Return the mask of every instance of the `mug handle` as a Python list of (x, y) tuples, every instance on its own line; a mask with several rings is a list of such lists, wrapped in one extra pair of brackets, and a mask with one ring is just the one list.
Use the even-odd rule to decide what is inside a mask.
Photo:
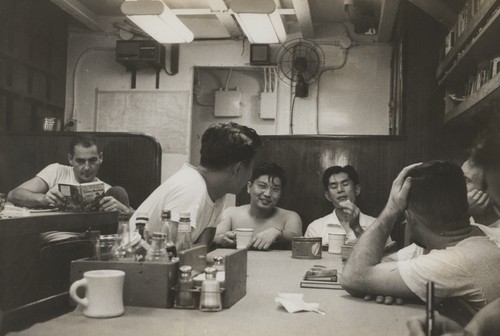
[(85, 307), (89, 306), (88, 305), (88, 297), (80, 298), (77, 293), (77, 289), (80, 287), (85, 287), (87, 293), (88, 289), (88, 282), (86, 278), (84, 278), (74, 282), (70, 287), (70, 289), (69, 293), (72, 299), (76, 301), (77, 303), (82, 305)]

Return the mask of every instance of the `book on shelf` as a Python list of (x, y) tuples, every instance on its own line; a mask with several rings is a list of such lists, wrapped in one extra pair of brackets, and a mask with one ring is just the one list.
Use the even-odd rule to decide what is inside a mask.
[(99, 205), (99, 201), (104, 197), (105, 191), (104, 183), (99, 181), (97, 182), (92, 182), (79, 184), (59, 183), (58, 188), (61, 193), (65, 196), (65, 205), (61, 207), (61, 210), (75, 212), (87, 212), (98, 211)]

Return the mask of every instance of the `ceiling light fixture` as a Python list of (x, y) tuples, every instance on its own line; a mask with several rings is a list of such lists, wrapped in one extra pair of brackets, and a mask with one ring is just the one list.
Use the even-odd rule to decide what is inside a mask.
[(284, 43), (287, 39), (287, 34), (280, 15), (276, 9), (276, 3), (272, 0), (256, 0), (252, 1), (240, 0), (231, 0), (231, 9), (242, 30), (248, 39), (252, 44), (257, 43)]
[(192, 31), (187, 28), (170, 9), (166, 6), (164, 2), (159, 0), (125, 0), (121, 6), (121, 11), (133, 22), (145, 32), (157, 41), (161, 43), (185, 43), (193, 41), (194, 37)]

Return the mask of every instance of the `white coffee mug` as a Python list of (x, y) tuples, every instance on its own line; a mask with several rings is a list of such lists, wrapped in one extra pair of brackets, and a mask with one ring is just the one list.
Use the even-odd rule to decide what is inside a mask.
[(340, 254), (342, 245), (345, 243), (346, 234), (344, 233), (329, 233), (328, 236), (329, 236), (328, 243), (328, 252), (331, 253), (336, 254)]
[[(88, 317), (102, 318), (119, 316), (124, 313), (123, 294), (123, 288), (125, 273), (119, 270), (96, 270), (85, 272), (83, 278), (74, 282), (71, 286), (69, 291), (71, 298), (79, 304), (83, 306), (83, 314)], [(82, 298), (78, 296), (77, 291), (79, 287), (86, 287), (85, 297)]]
[(240, 228), (235, 230), (236, 232), (236, 248), (239, 249), (244, 249), (249, 247), (253, 238), (253, 232), (254, 230), (250, 228)]

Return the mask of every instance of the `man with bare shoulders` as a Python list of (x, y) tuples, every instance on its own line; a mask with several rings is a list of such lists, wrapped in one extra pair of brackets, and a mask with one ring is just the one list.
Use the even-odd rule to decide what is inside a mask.
[(300, 217), (295, 212), (277, 207), (283, 189), (286, 183), (284, 172), (282, 168), (272, 163), (264, 163), (255, 168), (252, 177), (247, 185), (247, 191), (250, 196), (250, 204), (236, 207), (227, 208), (224, 212), (223, 216), (217, 227), (216, 235), (214, 240), (217, 245), (221, 247), (235, 247), (236, 243), (235, 230), (239, 228), (250, 228), (254, 229), (254, 237), (250, 247), (259, 250), (266, 250), (272, 248), (290, 248), (293, 237), (301, 236), (302, 232), (302, 223)]

